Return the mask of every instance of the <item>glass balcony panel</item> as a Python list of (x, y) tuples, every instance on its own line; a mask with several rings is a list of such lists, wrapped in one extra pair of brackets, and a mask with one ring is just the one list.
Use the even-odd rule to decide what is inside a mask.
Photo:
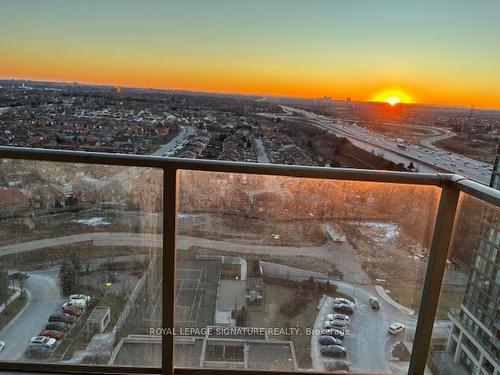
[[(179, 176), (179, 197), (177, 234), (175, 367), (289, 371), (323, 371), (350, 367), (353, 373), (406, 373), (410, 357), (440, 190), (434, 187), (380, 183), (356, 182), (193, 171), (180, 171)], [(320, 344), (339, 343), (343, 348), (327, 347)], [(396, 326), (389, 334), (389, 326), (401, 322), (401, 329)], [(348, 299), (344, 304), (334, 298)]]
[(492, 369), (500, 370), (498, 338), (500, 334), (498, 323), (499, 319), (500, 283), (499, 255), (500, 219), (500, 209), (462, 192), (460, 197), (446, 269), (444, 275), (428, 361), (428, 367), (437, 373), (469, 374), (473, 372), (493, 374)]
[(161, 366), (161, 339), (151, 334), (151, 328), (160, 327), (162, 236), (162, 171), (158, 169), (0, 159), (0, 338), (1, 344), (0, 361), (117, 366)]

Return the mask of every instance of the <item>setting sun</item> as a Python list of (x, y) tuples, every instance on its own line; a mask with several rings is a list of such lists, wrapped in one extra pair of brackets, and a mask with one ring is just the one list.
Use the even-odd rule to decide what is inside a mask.
[(391, 98), (387, 98), (386, 102), (392, 106), (393, 106), (401, 102), (400, 98), (398, 97), (389, 97)]
[(387, 103), (392, 106), (394, 106), (400, 103), (412, 103), (413, 101), (411, 97), (405, 93), (401, 91), (397, 90), (388, 90), (390, 91), (385, 91), (375, 95), (372, 99), (373, 102), (383, 102)]

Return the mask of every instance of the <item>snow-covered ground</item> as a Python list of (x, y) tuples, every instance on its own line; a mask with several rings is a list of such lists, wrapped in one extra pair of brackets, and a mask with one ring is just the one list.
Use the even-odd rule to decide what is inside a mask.
[(91, 226), (108, 225), (112, 224), (104, 219), (106, 218), (100, 217), (93, 217), (95, 218), (85, 219), (72, 220), (70, 221), (79, 224)]
[(400, 229), (398, 225), (392, 223), (380, 222), (355, 222), (356, 225), (358, 225), (361, 232), (372, 239), (378, 244), (382, 245), (387, 243), (397, 238), (400, 233)]

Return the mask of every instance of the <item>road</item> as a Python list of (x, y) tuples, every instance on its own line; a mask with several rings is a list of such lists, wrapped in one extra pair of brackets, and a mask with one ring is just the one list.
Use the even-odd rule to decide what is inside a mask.
[(449, 131), (445, 132), (447, 133), (435, 135), (429, 138), (420, 141), (421, 144), (426, 147), (435, 151), (441, 151), (443, 150), (433, 145), (433, 143), (442, 140), (450, 138), (456, 136), (456, 133)]
[(258, 163), (270, 163), (270, 161), (268, 157), (262, 142), (262, 139), (258, 138), (254, 140), (256, 141), (255, 142), (256, 147), (257, 159)]
[[(341, 264), (344, 272), (344, 279), (350, 282), (368, 283), (369, 279), (361, 267), (356, 255), (348, 243), (336, 244), (329, 243), (318, 246), (279, 246), (251, 245), (184, 235), (177, 235), (177, 242), (178, 248), (185, 249), (192, 247), (202, 247), (216, 249), (222, 251), (272, 255), (281, 256), (302, 256), (306, 254), (334, 263)], [(94, 233), (85, 233), (13, 244), (0, 247), (0, 255), (16, 254), (56, 246), (60, 246), (92, 241), (94, 246), (162, 247), (162, 234), (112, 232), (96, 232)]]
[(172, 151), (173, 147), (174, 148), (183, 142), (186, 138), (195, 133), (195, 128), (191, 127), (182, 127), (180, 132), (172, 139), (166, 144), (162, 145), (158, 150), (151, 154), (153, 156), (164, 156)]
[(467, 157), (440, 149), (432, 145), (434, 141), (451, 137), (451, 134), (437, 135), (427, 140), (432, 147), (429, 148), (407, 143), (401, 146), (401, 142), (391, 136), (380, 134), (355, 124), (347, 124), (341, 121), (333, 120), (325, 116), (304, 110), (286, 106), (281, 106), (286, 115), (273, 115), (284, 117), (294, 117), (297, 113), (312, 124), (327, 130), (339, 136), (348, 138), (354, 145), (369, 152), (374, 152), (393, 162), (408, 165), (411, 161), (422, 172), (436, 172), (442, 170), (461, 175), (484, 184), (488, 184), (490, 179), (493, 166)]
[(0, 352), (0, 361), (5, 360), (27, 360), (24, 356), (24, 351), (31, 337), (38, 335), (44, 328), (48, 318), (52, 314), (60, 311), (63, 301), (60, 291), (58, 281), (58, 271), (55, 269), (46, 271), (33, 272), (25, 282), (24, 287), (28, 294), (28, 298), (27, 303), (22, 311), (6, 326), (0, 332), (0, 340), (7, 342), (4, 352)]

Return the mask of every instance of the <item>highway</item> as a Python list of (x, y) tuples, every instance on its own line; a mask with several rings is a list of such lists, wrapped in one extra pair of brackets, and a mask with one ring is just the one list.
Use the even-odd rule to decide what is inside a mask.
[(27, 292), (28, 297), (27, 302), (23, 310), (9, 323), (0, 332), (0, 340), (6, 342), (6, 348), (0, 354), (0, 361), (15, 360), (27, 360), (23, 354), (31, 337), (38, 335), (44, 328), (49, 316), (55, 312), (59, 312), (64, 301), (61, 295), (58, 280), (58, 269), (52, 269), (45, 271), (39, 271), (31, 273), (29, 278), (25, 280), (24, 287)]
[(327, 130), (339, 136), (348, 138), (354, 145), (369, 152), (373, 151), (388, 160), (407, 165), (412, 161), (420, 172), (431, 172), (444, 171), (458, 174), (484, 184), (488, 184), (491, 176), (493, 165), (472, 159), (465, 156), (440, 149), (433, 145), (432, 142), (451, 137), (453, 133), (446, 133), (439, 135), (435, 135), (421, 142), (425, 147), (409, 143), (404, 143), (390, 135), (381, 134), (355, 124), (348, 124), (344, 122), (331, 119), (325, 116), (304, 110), (286, 106), (282, 106), (286, 117), (297, 119), (294, 114), (300, 114), (312, 124)]

